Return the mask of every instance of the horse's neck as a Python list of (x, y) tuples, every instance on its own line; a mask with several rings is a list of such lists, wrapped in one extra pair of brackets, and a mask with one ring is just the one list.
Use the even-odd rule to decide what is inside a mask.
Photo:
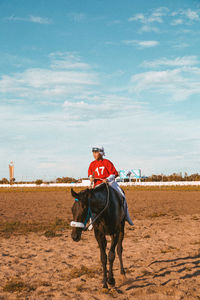
[(105, 206), (106, 204), (107, 199), (107, 195), (104, 190), (100, 191), (96, 191), (93, 196), (90, 200), (90, 206), (92, 211), (96, 213), (100, 212)]

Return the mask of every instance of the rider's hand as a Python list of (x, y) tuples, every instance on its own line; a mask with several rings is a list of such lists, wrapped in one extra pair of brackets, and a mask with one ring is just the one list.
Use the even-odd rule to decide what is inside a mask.
[(103, 183), (107, 183), (109, 181), (107, 179), (103, 179), (102, 181)]
[(94, 181), (94, 177), (92, 176), (90, 176), (90, 182), (93, 183)]

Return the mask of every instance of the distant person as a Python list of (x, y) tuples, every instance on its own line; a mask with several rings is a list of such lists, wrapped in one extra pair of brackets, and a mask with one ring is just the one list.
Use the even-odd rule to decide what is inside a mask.
[(105, 154), (103, 146), (99, 146), (101, 147), (93, 147), (92, 149), (93, 155), (95, 160), (91, 162), (88, 171), (88, 177), (90, 178), (91, 184), (95, 187), (103, 182), (104, 183), (109, 183), (110, 186), (114, 189), (123, 197), (124, 201), (124, 207), (126, 220), (130, 225), (134, 225), (129, 215), (128, 208), (124, 192), (122, 190), (115, 180), (115, 179), (118, 175), (118, 173), (113, 164), (110, 160), (104, 158)]

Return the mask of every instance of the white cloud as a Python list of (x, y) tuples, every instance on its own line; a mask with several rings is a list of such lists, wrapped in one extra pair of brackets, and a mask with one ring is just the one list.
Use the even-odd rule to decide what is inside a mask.
[(134, 21), (143, 24), (143, 25), (140, 30), (140, 32), (158, 32), (158, 28), (154, 26), (150, 25), (153, 23), (157, 23), (160, 24), (164, 22), (164, 20), (169, 21), (171, 25), (175, 26), (183, 24), (187, 25), (191, 25), (194, 21), (199, 21), (200, 19), (199, 14), (199, 10), (193, 10), (189, 8), (187, 9), (180, 9), (176, 11), (171, 11), (166, 7), (162, 7), (152, 10), (150, 10), (146, 13), (138, 13), (134, 15), (128, 19), (129, 23)]
[(47, 18), (36, 16), (30, 16), (29, 21), (30, 19), (30, 22), (42, 24), (49, 24), (52, 22)]
[(79, 23), (85, 20), (86, 19), (86, 15), (85, 13), (81, 13), (71, 12), (73, 13), (69, 13), (68, 16), (68, 17), (74, 21), (75, 22)]
[(160, 43), (157, 41), (138, 41), (138, 45), (142, 47), (154, 47), (158, 45)]
[(35, 16), (31, 15), (27, 17), (21, 17), (11, 16), (6, 18), (7, 20), (12, 21), (20, 21), (29, 22), (43, 24), (51, 24), (52, 22), (49, 18), (45, 17)]
[(183, 14), (185, 14), (185, 16), (189, 19), (193, 21), (199, 21), (200, 17), (199, 19), (199, 15), (198, 12), (190, 9), (186, 9), (188, 10), (183, 11)]
[(155, 33), (159, 32), (159, 29), (157, 27), (149, 25), (150, 24), (146, 24), (142, 26), (139, 31), (142, 32), (157, 32)]
[(127, 45), (136, 45), (143, 48), (155, 47), (156, 46), (160, 43), (159, 42), (154, 40), (141, 41), (137, 40), (124, 40), (123, 43)]
[(180, 49), (184, 50), (182, 49), (186, 48), (190, 46), (190, 44), (182, 42), (177, 43), (176, 41), (175, 44), (174, 43), (173, 48)]
[(171, 22), (171, 26), (172, 24), (174, 26), (183, 24), (183, 19), (179, 19), (181, 18), (177, 19), (176, 19)]
[(96, 84), (95, 80), (94, 75), (84, 72), (54, 70), (34, 68), (35, 69), (28, 69), (21, 73), (16, 73), (12, 76), (7, 75), (3, 75), (0, 81), (0, 93), (4, 94), (8, 94), (12, 93), (19, 97), (24, 98), (28, 96), (30, 98), (43, 98), (45, 95), (50, 97), (53, 96), (66, 96), (74, 93), (75, 88), (77, 91), (84, 87)]
[(145, 24), (149, 23), (158, 22), (156, 23), (161, 23), (163, 22), (163, 18), (162, 17), (166, 15), (168, 11), (168, 8), (164, 7), (160, 7), (147, 14), (139, 13), (129, 18), (128, 21), (138, 21)]
[(12, 98), (31, 99), (37, 100), (54, 99), (55, 101), (71, 95), (71, 96), (88, 92), (90, 87), (95, 86), (98, 82), (96, 73), (89, 69), (89, 65), (81, 62), (80, 58), (72, 54), (60, 54), (52, 53), (50, 56), (50, 68), (31, 68), (27, 69), (22, 72), (18, 72), (11, 75), (3, 75), (0, 79), (0, 94), (5, 97), (12, 96)]
[(194, 67), (184, 67), (180, 68), (176, 68), (172, 70), (158, 71), (150, 71), (137, 74), (132, 76), (131, 81), (132, 86), (131, 89), (132, 92), (140, 93), (146, 91), (159, 95), (163, 95), (167, 96), (171, 100), (179, 101), (188, 99), (191, 95), (200, 95), (200, 87), (199, 83), (200, 79), (200, 68)]
[(83, 63), (81, 60), (80, 56), (76, 54), (67, 52), (57, 52), (53, 53), (50, 53), (49, 56), (51, 60), (51, 64), (50, 67), (54, 69), (79, 69), (81, 70), (90, 68), (89, 64)]
[(193, 10), (189, 8), (190, 9), (184, 9), (186, 10), (180, 9), (181, 10), (171, 12), (169, 16), (178, 18), (174, 20), (171, 23), (171, 25), (176, 25), (183, 24), (183, 23), (187, 25), (191, 25), (194, 21), (199, 21), (200, 19), (199, 14), (199, 10)]
[(146, 61), (141, 65), (147, 67), (152, 67), (154, 68), (160, 66), (172, 66), (170, 67), (192, 66), (198, 64), (199, 61), (198, 60), (197, 56), (185, 56), (181, 57), (178, 57), (174, 59), (171, 59), (163, 58), (152, 61)]
[(1, 69), (5, 64), (7, 70), (8, 66), (20, 67), (24, 67), (24, 65), (30, 65), (34, 64), (34, 61), (32, 59), (22, 56), (24, 55), (18, 56), (20, 55), (15, 55), (8, 53), (1, 53), (0, 58)]
[(145, 20), (145, 15), (141, 13), (139, 13), (135, 15), (134, 16), (129, 18), (128, 21), (139, 21), (143, 23), (147, 23), (145, 22), (146, 18)]
[(125, 116), (127, 117), (130, 115), (135, 116), (142, 108), (142, 104), (135, 101), (129, 97), (121, 96), (114, 94), (103, 94), (101, 95), (89, 96), (85, 99), (80, 101), (65, 101), (64, 106), (65, 112), (69, 120), (86, 121), (102, 119), (107, 119)]
[(163, 86), (164, 85), (173, 82), (174, 80), (178, 75), (178, 70), (168, 70), (166, 71), (150, 71), (136, 74), (131, 77), (131, 82), (134, 84), (133, 89), (134, 90), (138, 92), (142, 91), (146, 89), (152, 88), (156, 86), (159, 88), (159, 85)]
[[(69, 124), (78, 124), (81, 122), (87, 122), (88, 120), (113, 118), (132, 113), (136, 113), (141, 106), (135, 100), (133, 101), (130, 97), (120, 96), (121, 93), (101, 92), (101, 87), (99, 81), (99, 75), (93, 71), (91, 66), (83, 62), (77, 54), (73, 53), (67, 53), (57, 52), (49, 54), (50, 63), (48, 68), (30, 68), (26, 69), (22, 72), (17, 72), (10, 75), (3, 75), (0, 79), (0, 94), (5, 103), (12, 103), (17, 105), (33, 102), (38, 102), (42, 105), (54, 106), (55, 110), (62, 110), (58, 118), (60, 122), (63, 118)], [(50, 114), (39, 114), (39, 121), (46, 122)]]

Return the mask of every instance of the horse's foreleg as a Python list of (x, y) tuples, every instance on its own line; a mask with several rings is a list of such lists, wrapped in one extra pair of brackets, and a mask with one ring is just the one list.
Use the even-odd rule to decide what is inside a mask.
[(119, 238), (117, 248), (117, 253), (119, 258), (120, 264), (120, 273), (124, 275), (125, 275), (125, 270), (124, 270), (122, 257), (123, 247), (122, 245), (124, 237), (124, 224), (122, 224), (121, 229), (119, 234)]
[(109, 261), (109, 270), (108, 283), (112, 285), (115, 285), (115, 280), (113, 274), (113, 265), (115, 257), (115, 248), (117, 244), (119, 237), (119, 233), (114, 233), (116, 234), (112, 235), (111, 246), (109, 253), (109, 257), (108, 255)]
[(103, 268), (103, 288), (108, 288), (107, 281), (107, 258), (106, 251), (107, 241), (104, 234), (101, 233), (97, 231), (95, 231), (95, 236), (99, 246), (100, 250), (100, 255)]

